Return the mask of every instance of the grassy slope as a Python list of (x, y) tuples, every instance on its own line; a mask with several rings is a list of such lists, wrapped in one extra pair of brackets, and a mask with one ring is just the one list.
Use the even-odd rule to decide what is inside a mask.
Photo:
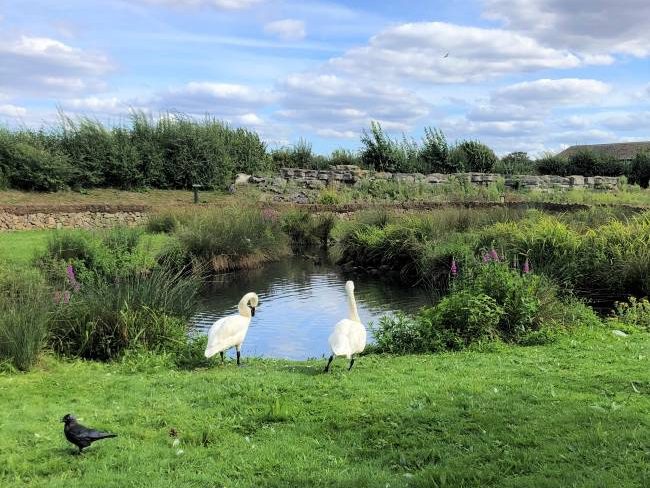
[[(262, 486), (360, 486), (637, 487), (650, 485), (650, 375), (650, 343), (647, 333), (619, 338), (604, 330), (584, 332), (549, 346), (429, 356), (363, 357), (349, 374), (339, 361), (331, 375), (320, 374), (322, 362), (295, 363), (253, 359), (241, 370), (230, 364), (205, 370), (174, 371), (152, 359), (110, 364), (45, 360), (40, 370), (28, 374), (0, 376), (0, 486), (72, 487), (77, 486), (235, 487)], [(81, 457), (73, 456), (57, 420), (65, 413), (74, 412), (88, 425), (115, 430), (120, 436), (97, 444)], [(183, 453), (177, 456), (167, 432), (173, 427), (179, 431)]]

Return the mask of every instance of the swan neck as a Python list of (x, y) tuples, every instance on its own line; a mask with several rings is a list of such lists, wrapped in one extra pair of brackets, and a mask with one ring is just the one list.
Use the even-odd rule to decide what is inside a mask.
[(240, 315), (249, 318), (253, 317), (252, 316), (251, 311), (248, 305), (248, 304), (252, 298), (252, 294), (246, 294), (240, 301), (238, 305), (238, 310)]
[(360, 318), (358, 314), (356, 302), (354, 295), (352, 291), (347, 290), (347, 298), (349, 313), (349, 319), (357, 322), (361, 322)]

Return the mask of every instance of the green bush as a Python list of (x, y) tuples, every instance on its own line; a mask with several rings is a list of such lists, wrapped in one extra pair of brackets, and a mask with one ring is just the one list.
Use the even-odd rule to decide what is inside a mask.
[(618, 320), (627, 325), (643, 330), (650, 331), (650, 303), (647, 298), (637, 299), (634, 297), (630, 297), (626, 302), (617, 302), (614, 311), (614, 317)]
[(458, 172), (461, 168), (454, 166), (450, 160), (450, 149), (445, 136), (440, 129), (433, 129), (429, 127), (425, 127), (424, 131), (424, 135), (420, 152), (419, 157), (424, 167), (424, 172), (431, 173), (451, 173)]
[(487, 146), (477, 141), (463, 141), (456, 145), (451, 151), (450, 158), (452, 166), (461, 169), (465, 172), (492, 172), (494, 167), (498, 160), (494, 152)]
[(629, 173), (630, 183), (637, 184), (643, 188), (647, 188), (650, 180), (650, 151), (637, 153), (631, 163)]
[(95, 280), (87, 280), (80, 289), (70, 295), (70, 299), (59, 304), (56, 309), (51, 328), (51, 344), (56, 351), (67, 356), (77, 356), (89, 359), (108, 360), (116, 358), (126, 350), (136, 348), (156, 351), (176, 348), (186, 340), (188, 319), (195, 313), (201, 283), (199, 279), (164, 267), (157, 267), (148, 272), (110, 279), (96, 274)]
[(283, 215), (281, 221), (281, 229), (289, 236), (293, 250), (298, 250), (319, 244), (324, 248), (328, 246), (331, 233), (336, 223), (336, 217), (330, 213), (315, 215), (305, 210), (299, 209), (288, 211)]
[(537, 173), (543, 175), (550, 175), (567, 176), (573, 174), (575, 174), (567, 159), (559, 156), (548, 153), (534, 161), (537, 169)]
[(34, 270), (20, 270), (4, 268), (0, 273), (0, 360), (9, 361), (15, 368), (25, 371), (30, 369), (36, 361), (46, 342), (48, 331), (49, 315), (53, 304), (51, 292), (44, 282), (41, 276)]
[(528, 156), (527, 152), (512, 152), (505, 156), (495, 163), (493, 170), (496, 173), (507, 175), (531, 175), (536, 173), (536, 168), (534, 163)]
[(44, 191), (56, 191), (67, 187), (72, 177), (72, 169), (67, 156), (62, 153), (12, 138), (6, 134), (0, 134), (0, 169), (2, 170), (3, 178), (11, 187), (25, 190)]

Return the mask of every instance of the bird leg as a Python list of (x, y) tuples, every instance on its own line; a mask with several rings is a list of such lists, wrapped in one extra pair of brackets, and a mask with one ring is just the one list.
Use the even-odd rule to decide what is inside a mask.
[(348, 371), (350, 371), (352, 369), (355, 359), (354, 357), (351, 357), (350, 365), (349, 366)]
[(222, 350), (220, 353), (221, 359), (221, 363), (224, 364), (225, 360), (224, 356), (224, 352)]
[(332, 362), (334, 358), (334, 355), (332, 355), (330, 356), (324, 371), (325, 373), (329, 372), (330, 365)]
[(241, 366), (240, 359), (241, 353), (239, 349), (238, 348), (236, 352), (237, 360), (237, 366)]

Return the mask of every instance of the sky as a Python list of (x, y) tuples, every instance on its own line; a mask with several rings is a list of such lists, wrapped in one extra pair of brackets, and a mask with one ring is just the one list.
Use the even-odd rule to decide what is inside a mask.
[(51, 127), (61, 111), (73, 117), (87, 116), (109, 124), (127, 124), (132, 110), (144, 111), (154, 117), (177, 112), (200, 118), (208, 115), (258, 132), (271, 148), (294, 144), (302, 138), (311, 142), (315, 151), (325, 154), (338, 147), (357, 149), (363, 129), (376, 120), (393, 136), (421, 138), (424, 126), (442, 129), (450, 142), (469, 138), (489, 144), (499, 155), (522, 150), (534, 156), (578, 144), (650, 140), (650, 0), (462, 0), (435, 1), (189, 0), (0, 0), (0, 124), (10, 127)]

